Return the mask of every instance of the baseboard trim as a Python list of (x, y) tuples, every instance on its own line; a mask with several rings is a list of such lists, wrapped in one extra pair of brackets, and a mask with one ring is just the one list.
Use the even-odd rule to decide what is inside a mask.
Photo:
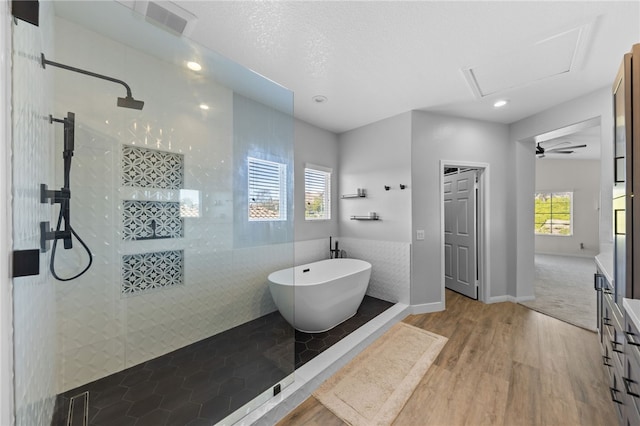
[(410, 305), (410, 311), (412, 315), (423, 314), (442, 311), (445, 310), (445, 304), (442, 300), (441, 302), (436, 302), (414, 305)]
[(534, 255), (541, 254), (539, 255), (562, 256), (572, 257), (587, 258), (592, 258), (598, 255), (600, 251), (586, 250), (580, 253), (574, 252), (565, 253), (549, 252), (535, 252)]
[(535, 298), (535, 296), (527, 296), (517, 297), (510, 295), (501, 295), (503, 296), (499, 296), (491, 297), (487, 303), (490, 304), (494, 303), (509, 302), (516, 303), (528, 301), (536, 299)]

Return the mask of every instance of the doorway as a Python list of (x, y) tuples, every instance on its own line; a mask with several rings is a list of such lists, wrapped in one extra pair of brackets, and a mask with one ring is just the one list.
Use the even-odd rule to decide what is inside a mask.
[[(596, 302), (591, 281), (593, 270), (593, 257), (599, 253), (604, 215), (610, 216), (609, 209), (601, 209), (602, 205), (606, 206), (601, 179), (601, 140), (602, 130), (600, 116), (538, 135), (534, 139), (536, 149), (534, 189), (534, 260), (533, 299), (519, 301), (522, 305), (547, 315), (589, 330), (595, 330)], [(611, 226), (604, 225), (605, 235)]]
[(470, 298), (486, 302), (490, 299), (488, 272), (488, 248), (486, 243), (488, 208), (488, 181), (489, 164), (452, 161), (441, 161), (441, 202), (442, 256), (443, 268), (442, 287), (455, 291)]

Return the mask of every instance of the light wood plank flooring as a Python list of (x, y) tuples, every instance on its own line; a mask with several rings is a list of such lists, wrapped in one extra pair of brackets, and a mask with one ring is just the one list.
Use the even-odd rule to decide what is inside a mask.
[[(447, 343), (394, 422), (394, 426), (417, 425), (555, 425), (559, 426), (616, 425), (617, 419), (608, 389), (606, 374), (602, 365), (597, 334), (571, 325), (510, 302), (487, 305), (446, 290), (446, 311), (406, 317), (405, 322), (450, 338)], [(314, 398), (310, 397), (281, 421), (277, 425), (341, 425), (345, 424)]]

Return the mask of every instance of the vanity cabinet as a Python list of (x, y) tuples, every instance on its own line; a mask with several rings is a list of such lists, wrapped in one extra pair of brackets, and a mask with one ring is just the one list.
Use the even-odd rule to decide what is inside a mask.
[(625, 359), (623, 375), (622, 379), (627, 401), (625, 414), (626, 418), (625, 425), (640, 425), (640, 333), (637, 326), (628, 313), (625, 317)]
[(634, 196), (635, 189), (640, 188), (640, 119), (640, 43), (632, 46), (631, 53), (625, 54), (612, 88), (614, 116), (614, 152), (612, 200), (613, 242), (611, 253), (602, 253), (595, 258), (599, 269), (595, 279), (598, 301), (598, 328), (604, 365), (608, 373), (611, 398), (616, 408), (620, 425), (640, 425), (640, 331), (640, 269), (633, 266), (640, 265), (640, 208), (637, 204), (640, 198)]
[(617, 414), (620, 425), (624, 425), (627, 418), (627, 408), (629, 404), (625, 386), (626, 346), (625, 332), (626, 328), (625, 316), (622, 309), (615, 302), (615, 292), (612, 281), (607, 278), (607, 274), (599, 267), (594, 279), (594, 286), (597, 291), (597, 300), (598, 314), (597, 323), (603, 364), (609, 378), (609, 392)]

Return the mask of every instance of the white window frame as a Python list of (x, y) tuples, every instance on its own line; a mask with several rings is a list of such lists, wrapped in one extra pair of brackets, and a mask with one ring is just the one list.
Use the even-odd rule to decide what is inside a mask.
[[(286, 164), (252, 157), (247, 157), (247, 217), (249, 222), (262, 222), (283, 221), (287, 221), (287, 195), (286, 172)], [(263, 205), (272, 207), (275, 202), (278, 206), (278, 217), (252, 217), (251, 212), (252, 207)], [(256, 192), (261, 188), (265, 191), (272, 191), (272, 197), (261, 199), (256, 197)], [(270, 175), (266, 176), (266, 180), (261, 180), (257, 174), (259, 165), (263, 167), (262, 172), (274, 172)]]
[[(569, 237), (573, 236), (574, 227), (574, 223), (575, 219), (573, 210), (574, 202), (574, 191), (570, 190), (563, 190), (565, 191), (557, 190), (553, 191), (543, 190), (536, 190), (534, 194), (534, 203), (539, 194), (547, 194), (551, 195), (553, 201), (554, 195), (559, 194), (565, 194), (565, 193), (570, 195), (570, 209), (569, 213), (570, 219), (570, 228), (568, 234), (554, 233), (553, 232), (547, 233), (541, 233), (537, 232), (536, 224), (535, 219), (535, 206), (534, 209), (534, 234), (537, 236), (565, 237)], [(553, 209), (551, 213), (553, 215)]]
[[(305, 193), (304, 202), (304, 211), (305, 221), (324, 221), (331, 220), (331, 214), (332, 202), (331, 204), (332, 194), (331, 182), (332, 178), (332, 169), (323, 166), (307, 163), (304, 170)], [(308, 172), (315, 175), (321, 179), (324, 179), (324, 187), (322, 188), (324, 191), (323, 199), (324, 211), (324, 215), (320, 217), (307, 216), (308, 194), (308, 179), (313, 177), (308, 176)]]

